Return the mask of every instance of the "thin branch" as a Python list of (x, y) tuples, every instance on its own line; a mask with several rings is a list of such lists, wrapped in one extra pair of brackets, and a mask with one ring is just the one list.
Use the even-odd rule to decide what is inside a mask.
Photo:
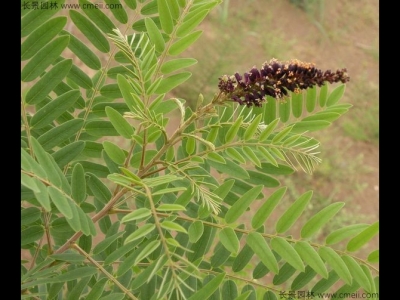
[(95, 260), (87, 253), (81, 248), (76, 244), (74, 243), (72, 246), (72, 248), (76, 249), (78, 252), (84, 256), (104, 274), (106, 275), (108, 279), (121, 289), (121, 291), (125, 294), (131, 299), (137, 300), (139, 298), (137, 298), (125, 287), (111, 274), (106, 270)]

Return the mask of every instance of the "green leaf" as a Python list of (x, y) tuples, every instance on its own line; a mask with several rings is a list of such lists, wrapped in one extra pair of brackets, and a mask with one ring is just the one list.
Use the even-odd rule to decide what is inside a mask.
[(240, 163), (245, 164), (246, 162), (246, 161), (242, 155), (234, 148), (230, 147), (225, 149), (225, 153), (231, 158), (234, 160), (238, 161)]
[(174, 26), (173, 21), (167, 1), (159, 0), (157, 0), (158, 11), (160, 20), (161, 26), (165, 33), (170, 34), (172, 33), (173, 29)]
[(158, 211), (184, 211), (187, 209), (183, 206), (178, 204), (161, 204), (155, 209)]
[(259, 142), (265, 141), (275, 129), (278, 124), (280, 120), (279, 118), (277, 119), (275, 119), (269, 124), (267, 126), (261, 133), (259, 137)]
[(170, 60), (162, 64), (161, 69), (160, 69), (163, 74), (167, 74), (178, 70), (184, 68), (186, 68), (195, 64), (198, 62), (196, 59), (192, 58), (180, 58), (176, 59)]
[(30, 189), (34, 192), (40, 192), (40, 191), (36, 184), (36, 181), (31, 177), (26, 174), (22, 173), (21, 176), (21, 184)]
[(342, 97), (344, 93), (345, 89), (345, 84), (342, 84), (334, 89), (329, 95), (327, 99), (326, 106), (328, 107), (333, 105), (337, 103)]
[(262, 263), (269, 269), (276, 274), (280, 271), (279, 270), (278, 264), (276, 259), (264, 238), (260, 233), (256, 232), (251, 232), (247, 237), (247, 243), (258, 257), (259, 257)]
[(58, 1), (56, 6), (52, 9), (32, 9), (26, 14), (25, 14), (21, 20), (21, 37), (24, 37), (28, 35), (38, 28), (40, 26), (45, 23), (48, 19), (62, 9), (61, 5), (63, 5), (65, 1), (63, 0), (59, 0), (61, 1)]
[(145, 18), (145, 24), (150, 41), (154, 44), (155, 48), (156, 51), (160, 53), (164, 50), (165, 46), (164, 38), (163, 37), (159, 29), (152, 19), (150, 18)]
[(281, 100), (277, 106), (279, 107), (279, 111), (280, 121), (284, 123), (285, 123), (289, 120), (290, 116), (291, 108), (291, 103), (292, 102), (288, 101), (283, 102)]
[(217, 163), (226, 164), (226, 160), (222, 156), (215, 152), (209, 152), (207, 155), (207, 160), (211, 160), (217, 162)]
[(155, 241), (151, 241), (148, 245), (146, 245), (143, 249), (137, 256), (134, 263), (135, 265), (150, 255), (160, 246), (161, 242), (162, 241), (156, 240)]
[(86, 183), (84, 170), (81, 164), (77, 163), (74, 167), (72, 172), (71, 181), (72, 197), (78, 204), (83, 202), (86, 198)]
[(276, 300), (278, 299), (276, 295), (271, 291), (268, 291), (264, 294), (263, 299), (264, 300)]
[(78, 161), (75, 163), (80, 163), (83, 167), (86, 172), (92, 173), (101, 178), (105, 178), (109, 175), (110, 171), (109, 170), (106, 166), (95, 163), (88, 161)]
[(41, 215), (41, 210), (36, 207), (29, 207), (27, 208), (22, 208), (20, 218), (21, 216), (21, 226), (27, 225), (32, 223), (39, 219)]
[(44, 230), (42, 226), (36, 225), (32, 225), (34, 226), (30, 226), (25, 229), (21, 231), (21, 246), (26, 245), (30, 243), (32, 243), (38, 240), (43, 236), (44, 232)]
[(222, 287), (221, 293), (222, 299), (235, 299), (238, 295), (238, 290), (235, 282), (234, 281), (229, 279), (225, 281)]
[(197, 260), (198, 258), (203, 257), (210, 246), (214, 239), (215, 233), (215, 228), (213, 228), (209, 226), (205, 226), (204, 229), (203, 233), (199, 240), (191, 245), (190, 246), (190, 250), (193, 251), (187, 254), (189, 261), (193, 262)]
[(276, 167), (278, 167), (278, 163), (277, 162), (273, 155), (271, 154), (269, 149), (259, 146), (258, 145), (257, 149), (267, 161)]
[(54, 159), (46, 152), (40, 144), (35, 138), (31, 137), (31, 140), (32, 148), (36, 157), (36, 158), (43, 169), (46, 173), (47, 177), (51, 183), (52, 183), (56, 186), (61, 187), (61, 179), (59, 175), (58, 169), (57, 171), (58, 165), (56, 168), (53, 164)]
[(302, 241), (298, 241), (295, 245), (294, 248), (303, 260), (314, 270), (320, 275), (324, 278), (328, 278), (328, 272), (326, 268), (324, 263), (315, 249), (307, 242)]
[(225, 273), (221, 273), (213, 278), (213, 279), (203, 286), (203, 287), (196, 291), (197, 292), (190, 297), (189, 296), (188, 300), (200, 300), (209, 299), (209, 298), (219, 287), (222, 283), (225, 277)]
[(126, 157), (124, 151), (115, 144), (111, 142), (107, 141), (104, 141), (103, 144), (102, 143), (104, 149), (107, 154), (116, 164), (123, 165), (125, 161)]
[(94, 4), (86, 0), (79, 0), (80, 7), (84, 13), (88, 16), (91, 21), (95, 23), (98, 28), (106, 34), (113, 33), (113, 29), (116, 27), (112, 22), (97, 6), (97, 4)]
[(81, 153), (85, 147), (85, 142), (83, 141), (78, 141), (71, 143), (64, 147), (53, 153), (52, 152), (52, 156), (60, 168), (62, 168), (67, 164), (69, 163)]
[(189, 242), (194, 243), (195, 243), (199, 240), (202, 235), (204, 231), (204, 227), (203, 222), (202, 222), (198, 220), (190, 224), (189, 229), (188, 227)]
[(368, 278), (359, 264), (351, 257), (347, 255), (344, 255), (341, 257), (349, 269), (351, 274), (354, 279), (364, 290), (369, 291), (371, 290), (371, 285), (368, 279)]
[(188, 137), (186, 143), (185, 149), (187, 153), (188, 154), (190, 155), (194, 153), (196, 149), (196, 140), (192, 137)]
[(39, 189), (39, 192), (34, 192), (36, 199), (45, 210), (49, 212), (51, 211), (51, 207), (49, 195), (46, 187), (45, 184), (38, 180), (36, 180), (36, 184), (38, 189)]
[(107, 121), (98, 120), (94, 120), (86, 123), (85, 129), (88, 134), (92, 136), (100, 137), (109, 136), (120, 136), (120, 135), (116, 130), (111, 122)]
[(305, 269), (305, 268), (301, 258), (299, 255), (288, 241), (281, 237), (276, 237), (271, 239), (271, 248), (275, 251), (285, 260), (296, 269), (304, 273)]
[(232, 176), (233, 177), (242, 179), (246, 179), (250, 178), (248, 172), (237, 164), (228, 159), (226, 159), (226, 163), (224, 164), (216, 162), (211, 160), (207, 160), (207, 162), (211, 167), (215, 169), (221, 173)]
[(133, 88), (124, 75), (118, 74), (117, 77), (118, 86), (124, 100), (128, 106), (132, 111), (138, 110), (140, 111), (144, 110), (144, 105), (139, 96), (136, 95)]
[(183, 37), (187, 35), (188, 34), (199, 25), (208, 14), (210, 10), (201, 10), (194, 15), (189, 18), (185, 18), (182, 23), (178, 28), (175, 34), (179, 37)]
[(303, 121), (324, 120), (322, 121), (325, 121), (332, 122), (339, 118), (342, 115), (336, 112), (329, 112), (325, 111), (323, 112), (319, 112), (313, 115), (307, 117), (302, 120)]
[(332, 269), (329, 273), (328, 279), (322, 279), (316, 283), (312, 289), (312, 292), (317, 293), (321, 293), (326, 291), (334, 284), (338, 281), (339, 277), (335, 271), (333, 270)]
[(71, 219), (73, 216), (73, 212), (70, 204), (68, 200), (64, 194), (60, 191), (52, 186), (48, 186), (47, 189), (52, 201), (57, 208), (67, 219)]
[(261, 167), (261, 163), (257, 156), (250, 147), (246, 146), (243, 146), (242, 148), (243, 152), (248, 159), (256, 166)]
[(368, 255), (367, 260), (372, 263), (378, 263), (379, 261), (379, 250), (375, 250), (373, 251)]
[(310, 88), (307, 89), (306, 100), (306, 108), (309, 113), (313, 112), (315, 108), (317, 99), (317, 89), (315, 85), (314, 87)]
[(232, 142), (237, 136), (237, 134), (240, 128), (243, 121), (243, 116), (240, 116), (229, 128), (225, 136), (225, 143), (228, 144)]
[(310, 121), (301, 121), (294, 124), (292, 131), (294, 133), (302, 133), (307, 131), (311, 132), (312, 131), (318, 131), (326, 128), (330, 126), (331, 124), (332, 123), (324, 120), (312, 120)]
[(151, 212), (149, 209), (145, 208), (139, 208), (130, 213), (126, 215), (121, 219), (121, 223), (124, 223), (136, 220), (144, 219), (150, 216), (151, 216)]
[(359, 233), (348, 242), (346, 249), (351, 252), (355, 251), (362, 247), (364, 245), (376, 235), (379, 231), (379, 221), (377, 221), (369, 226), (369, 227), (365, 229)]
[(122, 94), (118, 86), (118, 84), (110, 83), (112, 84), (107, 84), (103, 85), (100, 89), (100, 94), (105, 97), (107, 98), (114, 99), (122, 98)]
[[(87, 183), (95, 198), (104, 204), (109, 203), (107, 202), (111, 199), (112, 195), (110, 191), (106, 185), (94, 174), (90, 172), (86, 172), (87, 173), (88, 177)], [(82, 166), (88, 171), (87, 168), (86, 169), (84, 165)]]
[(379, 291), (379, 278), (378, 276), (374, 279), (372, 275), (372, 271), (367, 265), (363, 264), (361, 264), (361, 268), (366, 276), (368, 280), (371, 287), (371, 289), (365, 291), (367, 292), (376, 293), (372, 299), (378, 299), (377, 294)]
[(96, 267), (89, 266), (85, 266), (79, 268), (73, 269), (54, 277), (52, 277), (51, 282), (65, 282), (75, 280), (75, 279), (79, 279), (96, 274), (98, 270)]
[(289, 134), (293, 127), (292, 126), (288, 126), (275, 135), (272, 140), (272, 144), (276, 144), (278, 143)]
[(31, 87), (27, 93), (25, 98), (25, 102), (29, 104), (37, 104), (44, 100), (47, 95), (61, 82), (68, 73), (72, 65), (72, 59), (65, 59), (55, 65), (44, 75)]
[(75, 10), (71, 10), (69, 13), (72, 21), (84, 35), (98, 50), (104, 53), (108, 53), (110, 50), (110, 46), (107, 40), (101, 32), (97, 28), (94, 24), (81, 14)]
[(265, 124), (269, 124), (273, 122), (275, 119), (277, 115), (277, 106), (278, 102), (275, 98), (268, 96), (266, 98), (266, 102), (267, 103), (263, 104), (263, 110), (262, 108), (264, 118), (264, 122)]
[(172, 193), (181, 191), (185, 191), (186, 189), (186, 187), (175, 187), (173, 188), (169, 188), (158, 190), (157, 191), (152, 193), (153, 196), (166, 194), (168, 193)]
[(366, 224), (353, 224), (355, 225), (351, 225), (344, 227), (343, 227), (332, 232), (327, 236), (325, 242), (327, 245), (331, 245), (340, 242), (345, 239), (353, 236), (359, 233), (370, 225)]
[(296, 271), (296, 269), (290, 264), (286, 262), (280, 269), (278, 274), (275, 275), (273, 279), (273, 284), (276, 285), (281, 285), (287, 281)]
[(80, 279), (78, 283), (69, 291), (67, 295), (68, 295), (67, 300), (70, 300), (79, 299), (84, 289), (87, 285), (91, 278), (91, 276), (87, 276), (87, 277)]
[(180, 39), (171, 46), (168, 53), (173, 56), (177, 55), (181, 53), (185, 50), (191, 45), (201, 36), (202, 32), (203, 31), (199, 30), (191, 33)]
[(24, 41), (21, 45), (21, 60), (23, 61), (31, 58), (60, 32), (67, 22), (67, 18), (64, 16), (60, 16), (51, 19), (40, 26), (29, 35)]
[(319, 212), (310, 218), (304, 225), (301, 230), (301, 237), (304, 239), (308, 238), (312, 236), (317, 232), (334, 216), (340, 211), (345, 204), (344, 202), (335, 202), (337, 203), (333, 203), (319, 211)]
[(151, 275), (156, 273), (160, 269), (164, 266), (167, 261), (167, 260), (166, 256), (161, 256), (161, 257), (154, 261), (142, 272), (134, 278), (132, 282), (131, 283), (130, 287), (133, 291), (137, 289), (147, 282)]
[(174, 88), (178, 86), (187, 80), (191, 77), (192, 73), (188, 72), (183, 72), (181, 73), (175, 74), (168, 77), (162, 79), (158, 87), (155, 91), (156, 94), (163, 94), (168, 92)]
[(250, 179), (247, 181), (249, 184), (256, 185), (262, 184), (263, 185), (270, 188), (277, 187), (280, 185), (279, 181), (275, 179), (275, 178), (260, 172), (249, 170), (248, 172), (250, 176)]
[(276, 231), (279, 233), (283, 233), (287, 231), (296, 221), (300, 216), (306, 207), (310, 200), (312, 196), (313, 192), (312, 191), (308, 191), (303, 194), (285, 211), (277, 222), (276, 225)]
[(262, 226), (266, 221), (280, 201), (285, 193), (286, 193), (287, 187), (281, 187), (272, 194), (269, 197), (257, 211), (254, 215), (251, 221), (251, 224), (254, 229), (256, 229)]
[[(140, 11), (141, 14), (146, 15), (150, 15), (154, 14), (158, 12), (157, 1), (155, 0), (153, 0), (143, 6)], [(143, 3), (143, 1), (141, 1), (139, 0), (139, 1)]]
[(109, 6), (111, 8), (109, 8), (111, 12), (117, 20), (123, 24), (126, 24), (128, 21), (128, 17), (127, 13), (121, 4), (119, 0), (105, 0), (105, 1)]
[(148, 223), (140, 227), (126, 238), (124, 242), (124, 245), (128, 243), (132, 242), (143, 237), (151, 232), (155, 229), (155, 225), (150, 223)]
[(85, 65), (94, 70), (98, 70), (101, 68), (101, 64), (100, 60), (96, 54), (88, 47), (86, 45), (73, 35), (66, 31), (63, 31), (62, 33), (63, 35), (67, 34), (70, 38), (70, 39), (68, 47)]
[(261, 168), (256, 167), (256, 169), (263, 172), (264, 173), (275, 175), (289, 175), (295, 172), (294, 171), (291, 167), (290, 167), (286, 165), (278, 164), (278, 166), (276, 166), (270, 163), (262, 163), (261, 166)]
[(79, 131), (82, 128), (84, 121), (83, 119), (73, 119), (58, 126), (53, 128), (42, 135), (38, 139), (38, 141), (42, 146), (45, 150), (49, 150), (56, 146), (57, 146), (66, 141)]
[(186, 229), (180, 225), (171, 221), (165, 220), (160, 223), (161, 227), (167, 230), (171, 231), (175, 231), (180, 232), (187, 233)]
[(78, 85), (78, 86), (88, 90), (93, 88), (93, 83), (90, 77), (83, 71), (75, 65), (72, 65), (72, 66), (68, 75), (67, 74), (67, 78), (71, 80)]
[(321, 107), (324, 107), (326, 104), (328, 93), (328, 86), (329, 85), (325, 84), (320, 88), (319, 103)]
[(237, 272), (241, 271), (244, 268), (248, 265), (254, 254), (254, 252), (248, 244), (245, 244), (241, 250), (238, 254), (233, 262), (232, 267), (232, 271)]
[(235, 256), (238, 252), (240, 247), (239, 240), (236, 235), (234, 230), (233, 229), (229, 227), (224, 227), (219, 233), (219, 235), (220, 241), (225, 248)]
[(301, 117), (303, 109), (303, 93), (291, 93), (292, 111), (293, 116), (296, 118), (297, 118)]
[(67, 46), (69, 42), (69, 37), (65, 36), (62, 36), (55, 39), (46, 45), (36, 53), (30, 61), (26, 64), (21, 73), (21, 80), (25, 82), (31, 81), (35, 79), (39, 76), (60, 56), (63, 51)]
[(262, 185), (259, 185), (252, 188), (252, 189), (248, 191), (233, 204), (229, 209), (225, 216), (225, 220), (228, 224), (234, 222), (241, 216), (260, 193), (262, 191), (263, 187)]
[(286, 161), (286, 159), (281, 150), (277, 148), (273, 147), (272, 147), (269, 149), (272, 154), (277, 158), (283, 161)]
[(97, 255), (98, 254), (105, 251), (111, 244), (115, 243), (115, 242), (118, 238), (124, 234), (124, 232), (122, 231), (120, 231), (106, 238), (96, 245), (93, 250), (93, 254)]
[(80, 95), (80, 90), (72, 90), (65, 93), (53, 100), (48, 103), (38, 110), (33, 116), (30, 122), (31, 128), (41, 128), (49, 124), (57, 118), (69, 108), (76, 102)]
[(298, 274), (294, 279), (291, 285), (291, 290), (300, 290), (305, 286), (315, 277), (317, 273), (309, 266), (306, 266), (305, 271)]
[(108, 280), (106, 277), (104, 277), (100, 279), (92, 286), (92, 288), (88, 294), (85, 297), (86, 300), (97, 300), (100, 298), (104, 291), (104, 288)]
[(254, 119), (249, 125), (246, 129), (244, 135), (243, 134), (243, 139), (246, 141), (252, 139), (254, 135), (257, 130), (257, 129), (262, 118), (262, 116), (261, 114), (254, 118)]
[(323, 260), (325, 260), (332, 268), (337, 273), (339, 277), (345, 281), (348, 285), (352, 285), (352, 277), (350, 272), (348, 268), (340, 256), (332, 249), (328, 247), (321, 247), (318, 251)]

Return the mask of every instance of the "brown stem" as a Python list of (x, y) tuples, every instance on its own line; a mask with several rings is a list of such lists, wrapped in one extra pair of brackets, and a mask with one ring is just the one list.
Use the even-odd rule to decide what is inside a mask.
[[(112, 208), (119, 199), (127, 192), (127, 191), (126, 187), (120, 191), (104, 206), (102, 210), (92, 217), (92, 221), (95, 223), (96, 222), (106, 215)], [(84, 234), (80, 231), (81, 232), (76, 232), (67, 242), (54, 252), (56, 254), (62, 253), (68, 249), (71, 245), (73, 243), (80, 237)]]

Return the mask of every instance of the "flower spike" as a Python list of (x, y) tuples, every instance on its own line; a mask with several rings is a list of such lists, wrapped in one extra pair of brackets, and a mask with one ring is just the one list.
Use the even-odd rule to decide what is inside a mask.
[(288, 91), (299, 93), (303, 90), (317, 85), (321, 86), (328, 82), (331, 84), (337, 82), (347, 83), (350, 79), (345, 68), (334, 72), (327, 70), (324, 72), (316, 68), (314, 64), (310, 63), (302, 62), (298, 60), (291, 60), (283, 63), (273, 59), (263, 64), (260, 70), (255, 67), (241, 76), (238, 72), (230, 76), (226, 75), (220, 76), (218, 86), (225, 100), (232, 100), (242, 105), (261, 107), (267, 95), (275, 98), (279, 100), (288, 94)]

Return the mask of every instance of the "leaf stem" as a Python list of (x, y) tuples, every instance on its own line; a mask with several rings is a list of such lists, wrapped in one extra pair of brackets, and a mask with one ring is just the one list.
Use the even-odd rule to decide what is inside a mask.
[(106, 275), (108, 279), (121, 289), (121, 291), (125, 293), (130, 299), (135, 299), (135, 300), (139, 299), (137, 298), (126, 288), (111, 274), (106, 270), (95, 260), (87, 253), (75, 243), (72, 243), (72, 248), (76, 249), (78, 252), (84, 256), (94, 265), (105, 275)]

